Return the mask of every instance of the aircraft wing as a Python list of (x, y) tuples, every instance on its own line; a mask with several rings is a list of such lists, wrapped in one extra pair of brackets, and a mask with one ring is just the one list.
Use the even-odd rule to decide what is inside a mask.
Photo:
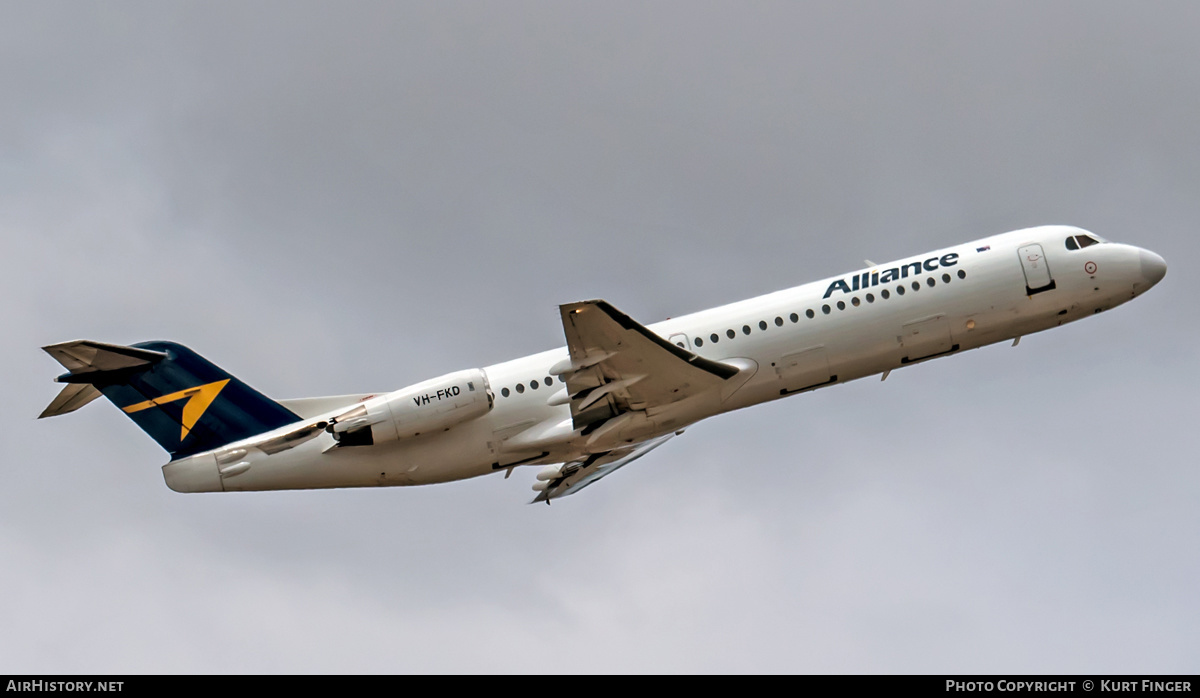
[(703, 358), (669, 342), (633, 320), (602, 299), (561, 305), (560, 310), (570, 358), (551, 369), (566, 383), (575, 429), (605, 421), (623, 413), (663, 406), (721, 386), (725, 381), (738, 373), (737, 367)]
[(542, 482), (548, 483), (530, 503), (544, 502), (575, 493), (637, 459), (666, 442), (676, 434), (668, 434), (628, 447), (590, 456), (587, 460), (565, 463), (554, 473), (548, 468), (539, 475), (539, 487)]

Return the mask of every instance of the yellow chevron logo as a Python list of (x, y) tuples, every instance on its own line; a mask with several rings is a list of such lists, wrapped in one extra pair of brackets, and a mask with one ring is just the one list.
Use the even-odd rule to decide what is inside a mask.
[(122, 408), (125, 412), (132, 413), (180, 400), (187, 399), (182, 415), (181, 442), (188, 434), (190, 430), (202, 416), (230, 379), (226, 379), (187, 389)]

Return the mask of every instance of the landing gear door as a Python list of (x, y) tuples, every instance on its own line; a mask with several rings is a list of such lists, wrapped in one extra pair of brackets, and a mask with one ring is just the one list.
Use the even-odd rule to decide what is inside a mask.
[(1055, 288), (1055, 283), (1050, 274), (1041, 245), (1037, 244), (1030, 244), (1019, 248), (1018, 252), (1026, 280), (1026, 290), (1028, 296)]

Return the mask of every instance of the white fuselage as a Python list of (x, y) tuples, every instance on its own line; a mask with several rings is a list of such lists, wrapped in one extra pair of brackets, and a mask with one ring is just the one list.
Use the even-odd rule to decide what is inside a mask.
[[(797, 287), (649, 325), (650, 331), (703, 357), (740, 367), (725, 390), (676, 403), (654, 415), (655, 433), (638, 434), (638, 440), (654, 438), (716, 414), (893, 370), (904, 366), (1045, 330), (1109, 309), (1139, 295), (1161, 279), (1166, 267), (1159, 256), (1132, 246), (1107, 242), (1069, 250), (1066, 239), (1087, 232), (1066, 226), (1046, 226), (1003, 234), (852, 272)], [(487, 414), (444, 430), (371, 446), (339, 447), (329, 433), (272, 456), (253, 450), (254, 443), (273, 437), (275, 432), (163, 466), (168, 485), (179, 491), (257, 490), (426, 484), (473, 477), (521, 465), (568, 462), (616, 447), (618, 443), (591, 441), (574, 428), (563, 382), (550, 369), (569, 357), (565, 347), (483, 368), (495, 400)], [(250, 463), (230, 477), (217, 473), (223, 462)], [(314, 421), (346, 411), (344, 403), (332, 411), (300, 415)]]

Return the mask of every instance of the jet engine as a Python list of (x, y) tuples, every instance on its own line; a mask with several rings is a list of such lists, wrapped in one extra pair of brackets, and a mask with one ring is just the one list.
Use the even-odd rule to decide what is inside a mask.
[(342, 446), (370, 445), (411, 438), (430, 433), (444, 431), (488, 413), (493, 408), (494, 398), (483, 369), (472, 369), (453, 373), (371, 399), (347, 412), (332, 419), (327, 429)]

